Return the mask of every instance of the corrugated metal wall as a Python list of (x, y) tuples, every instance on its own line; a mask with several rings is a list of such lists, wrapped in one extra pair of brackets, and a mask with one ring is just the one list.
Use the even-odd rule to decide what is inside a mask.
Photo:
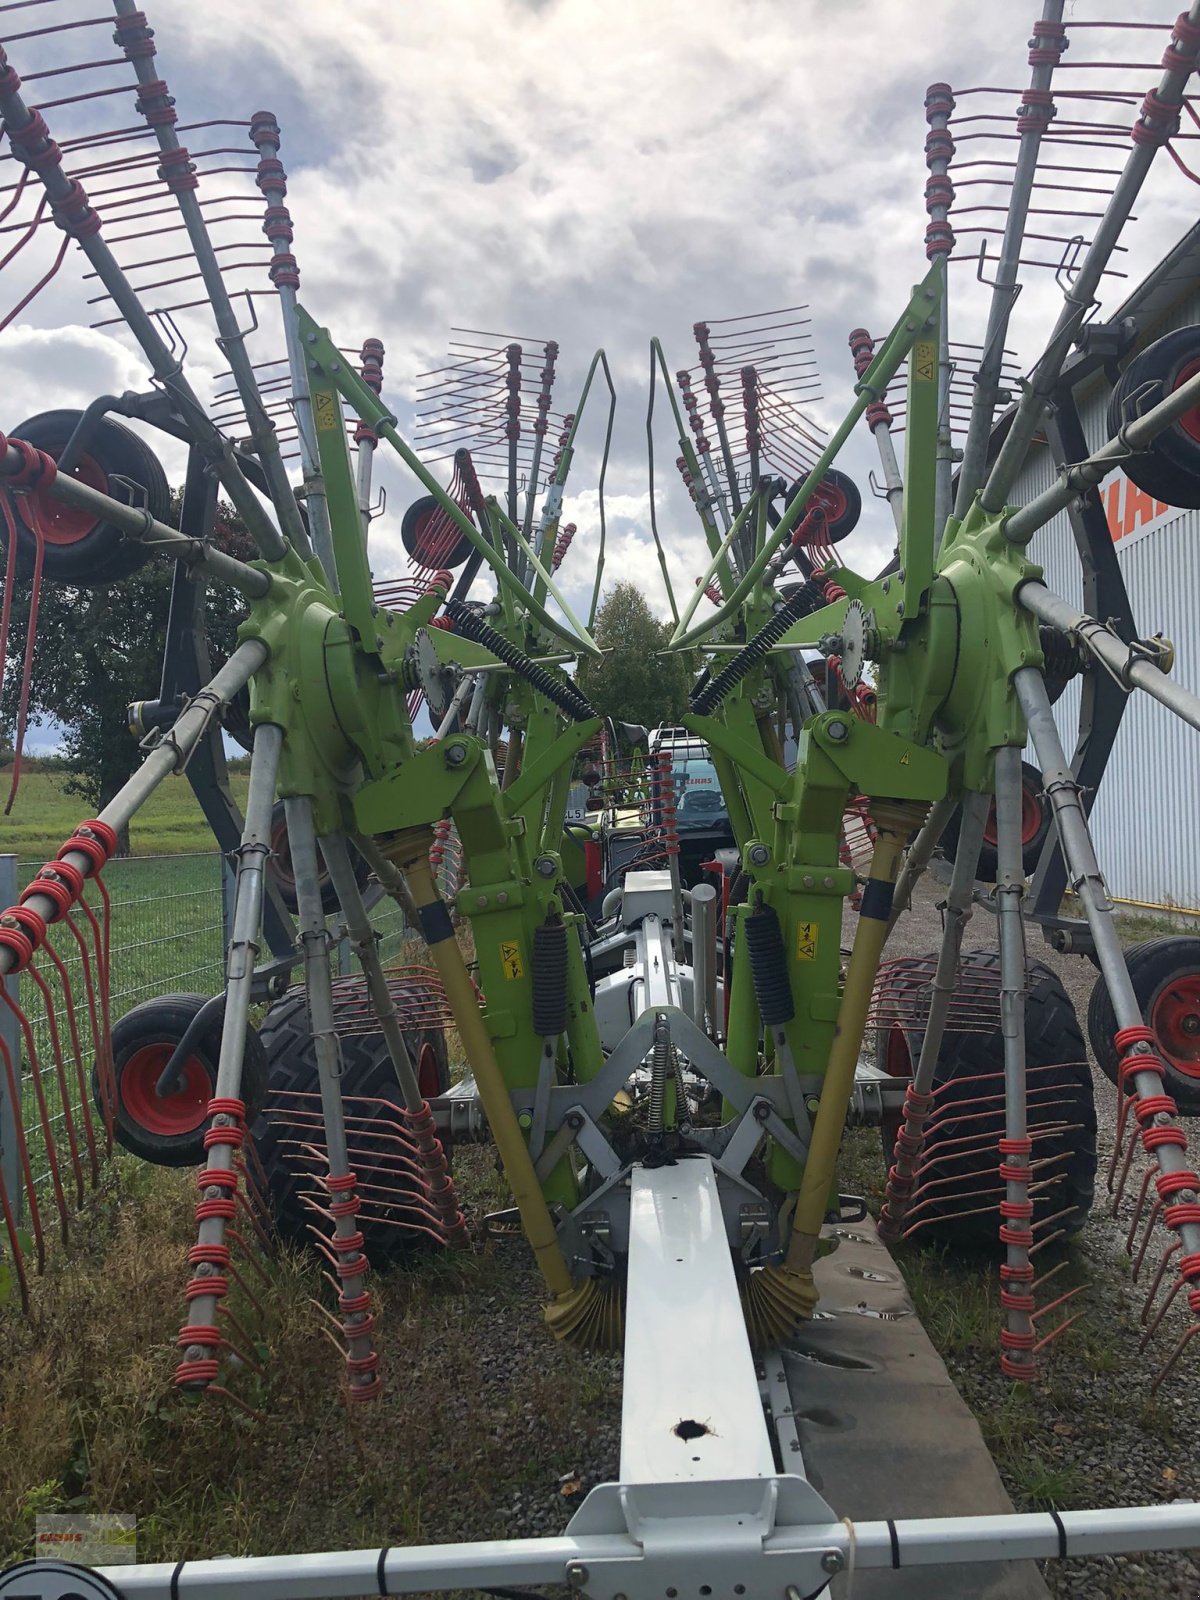
[[(1200, 799), (1200, 736), (1140, 691), (1130, 702), (1092, 815), (1097, 851), (1112, 896), (1161, 906), (1200, 910), (1200, 848), (1196, 832)], [(1135, 497), (1123, 520), (1135, 524), (1116, 546), (1139, 634), (1164, 633), (1176, 645), (1175, 679), (1195, 693), (1200, 693), (1200, 511), (1168, 510), (1156, 516)], [(1039, 533), (1030, 545), (1031, 558), (1044, 565), (1048, 587), (1081, 607), (1081, 569), (1065, 514)], [(1047, 449), (1035, 449), (1012, 497), (1019, 504), (1049, 485), (1055, 474)], [(1104, 386), (1081, 404), (1081, 419), (1091, 448), (1104, 441), (1107, 390)], [(1056, 716), (1068, 754), (1074, 746), (1079, 689), (1072, 685), (1057, 703)], [(1200, 322), (1200, 293), (1183, 302), (1154, 335)], [(1125, 503), (1118, 473), (1104, 486), (1120, 512)], [(1149, 528), (1138, 526), (1140, 511)]]

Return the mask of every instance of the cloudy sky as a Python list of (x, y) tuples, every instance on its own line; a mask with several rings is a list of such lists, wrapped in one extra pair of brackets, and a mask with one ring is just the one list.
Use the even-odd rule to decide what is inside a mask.
[[(281, 121), (304, 302), (344, 346), (378, 335), (386, 344), (385, 397), (408, 427), (417, 373), (439, 364), (453, 323), (559, 341), (557, 407), (567, 409), (595, 348), (608, 349), (620, 402), (609, 488), (608, 577), (636, 578), (661, 614), (667, 609), (648, 535), (644, 433), (649, 336), (662, 337), (672, 368), (693, 362), (692, 321), (809, 304), (824, 390), (814, 416), (830, 427), (851, 401), (850, 327), (886, 332), (924, 269), (924, 89), (934, 79), (953, 84), (964, 119), (1012, 112), (1028, 75), (1026, 48), (1035, 0), (533, 0), (396, 0), (371, 6), (336, 0), (146, 0), (160, 57), (184, 123), (271, 109)], [(85, 304), (100, 292), (73, 250), (56, 280), (0, 338), (7, 369), (5, 430), (48, 405), (80, 405), (102, 390), (144, 386), (144, 364), (121, 329), (88, 330), (105, 308)], [(1079, 31), (1065, 60), (1141, 62), (1131, 70), (1085, 69), (1059, 75), (1064, 87), (1151, 88), (1177, 3), (1164, 0), (1067, 0), (1066, 18), (1133, 18), (1163, 24), (1157, 32)], [(1196, 190), (1163, 159), (1147, 187), (1120, 271), (1103, 292), (1110, 309), (1194, 219)], [(604, 420), (597, 403), (568, 490), (566, 513), (581, 529), (562, 573), (573, 601), (590, 593), (596, 546), (595, 450)], [(688, 592), (705, 563), (665, 428), (658, 432), (660, 515), (678, 593)], [(105, 27), (10, 43), (11, 60), (24, 74), (113, 54)], [(954, 337), (979, 341), (987, 308), (971, 265), (982, 235), (963, 235), (951, 278)], [(1066, 174), (1040, 200), (1079, 212), (1072, 220), (1041, 218), (1039, 232), (1086, 233), (1108, 179)], [(1012, 344), (1030, 362), (1058, 299), (1052, 272), (1033, 270), (1018, 307)], [(399, 514), (417, 492), (402, 470), (387, 466), (388, 513), (371, 532), (377, 576), (402, 571)], [(58, 136), (132, 123), (126, 95), (46, 113)], [(867, 494), (862, 525), (846, 550), (852, 563), (873, 571), (892, 545), (888, 511)], [(3, 272), (12, 304), (45, 269), (56, 242), (49, 228)], [(181, 315), (194, 380), (206, 394), (221, 362), (196, 315)], [(1129, 143), (1118, 131), (1090, 152), (1063, 144), (1051, 159), (1112, 174)], [(1011, 124), (973, 120), (959, 125), (960, 157), (1011, 159), (1013, 145), (963, 136), (1012, 132)], [(128, 80), (127, 67), (30, 83), (33, 101)], [(281, 352), (276, 308), (261, 300), (256, 360)], [(245, 133), (227, 127), (188, 135), (192, 148), (241, 149)], [(844, 461), (866, 491), (874, 448), (864, 432)], [(9, 14), (7, 35), (51, 21), (49, 4)], [(61, 0), (52, 21), (98, 15), (103, 0)], [(250, 180), (234, 172), (207, 180), (201, 194), (240, 194)], [(1093, 103), (1087, 116), (1127, 130), (1133, 109)], [(158, 239), (127, 243), (118, 252), (128, 262), (166, 253)], [(958, 205), (1003, 202), (999, 189), (962, 189)], [(214, 234), (222, 240), (261, 238), (249, 222)], [(1000, 210), (957, 219), (1001, 227)], [(1057, 260), (1062, 246), (1044, 243), (1036, 255)], [(148, 305), (170, 304), (169, 290), (153, 290)], [(266, 287), (258, 271), (230, 281)]]

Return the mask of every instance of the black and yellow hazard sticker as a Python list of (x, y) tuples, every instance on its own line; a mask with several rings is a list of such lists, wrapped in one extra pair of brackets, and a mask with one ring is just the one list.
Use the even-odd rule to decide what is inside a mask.
[(937, 347), (935, 341), (923, 340), (914, 343), (912, 357), (915, 374), (918, 381), (930, 383), (934, 382), (936, 377)]
[(524, 978), (525, 971), (519, 942), (514, 941), (502, 941), (499, 947), (504, 976), (508, 980)]
[(797, 938), (796, 961), (816, 961), (817, 955), (819, 926), (817, 922), (802, 921), (797, 924)]
[(321, 431), (329, 431), (336, 430), (340, 424), (338, 404), (335, 397), (330, 393), (318, 390), (313, 393), (313, 400), (316, 428)]

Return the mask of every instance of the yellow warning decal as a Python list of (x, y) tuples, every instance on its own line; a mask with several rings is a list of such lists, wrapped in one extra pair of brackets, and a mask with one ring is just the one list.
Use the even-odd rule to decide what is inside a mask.
[(335, 431), (339, 425), (338, 405), (334, 396), (320, 390), (313, 392), (313, 400), (316, 428), (321, 431)]
[(935, 381), (936, 373), (937, 348), (935, 342), (922, 340), (914, 344), (912, 357), (915, 374), (918, 381), (931, 383)]
[(499, 947), (504, 976), (508, 980), (524, 978), (525, 971), (519, 943), (515, 941), (509, 942), (502, 942)]
[(797, 961), (815, 961), (817, 957), (818, 937), (818, 930), (819, 926), (817, 922), (800, 922), (797, 926), (797, 942), (796, 957)]
[(899, 765), (906, 766), (910, 764), (911, 757), (909, 752), (905, 751), (900, 758)]

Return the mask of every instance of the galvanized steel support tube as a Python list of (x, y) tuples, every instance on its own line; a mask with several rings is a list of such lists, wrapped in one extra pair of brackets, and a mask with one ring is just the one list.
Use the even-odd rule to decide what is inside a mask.
[[(274, 425), (265, 409), (244, 340), (203, 215), (195, 188), (189, 187), (185, 177), (194, 169), (187, 159), (168, 168), (168, 163), (182, 148), (171, 119), (146, 114), (170, 109), (171, 101), (166, 85), (159, 79), (152, 49), (135, 49), (132, 38), (122, 32), (121, 41), (135, 71), (141, 92), (138, 103), (150, 124), (164, 158), (165, 183), (174, 193), (219, 331), (219, 346), (229, 362), (247, 419), (254, 448), (266, 476), (271, 499), (288, 540), (300, 553), (309, 554), (309, 540), (284, 468)], [(139, 17), (136, 0), (113, 0), (114, 10), (119, 18)]]
[[(333, 591), (339, 591), (329, 509), (318, 453), (310, 388), (296, 314), (298, 271), (292, 251), (292, 226), (290, 217), (284, 217), (285, 227), (275, 229), (269, 220), (265, 226), (273, 251), (271, 276), (279, 296), (299, 448), (305, 500), (313, 547)], [(260, 156), (258, 183), (271, 211), (282, 209), (286, 193), (286, 178), (278, 159), (281, 132), (270, 113), (259, 113), (251, 123), (251, 139)], [(256, 403), (262, 404), (240, 339), (238, 346)], [(237, 366), (230, 362), (244, 402), (245, 394)], [(137, 0), (113, 0), (117, 5), (134, 4)], [(281, 457), (278, 470), (282, 478), (283, 469)]]
[[(76, 227), (74, 236), (126, 324), (140, 345), (154, 373), (177, 406), (201, 448), (216, 463), (220, 481), (265, 559), (278, 560), (285, 554), (285, 540), (271, 522), (233, 458), (232, 451), (203, 408), (183, 373), (181, 360), (167, 346), (99, 231)], [(0, 88), (0, 113), (17, 155), (20, 137), (35, 119), (18, 91)], [(37, 172), (54, 206), (72, 205), (77, 199), (73, 180), (68, 178), (61, 164), (43, 164)], [(42, 145), (48, 151), (52, 143), (48, 134)]]
[(1000, 1237), (1007, 1254), (1000, 1271), (1006, 1325), (1001, 1332), (1001, 1371), (1010, 1378), (1027, 1382), (1034, 1374), (1033, 1267), (1031, 1262), (1033, 1205), (1029, 1191), (1032, 1146), (1028, 1133), (1025, 1028), (1026, 952), (1022, 904), (1025, 888), (1021, 838), (1022, 776), (1021, 750), (1003, 746), (995, 755), (996, 828), (998, 861), (995, 897), (1000, 954), (1000, 1017), (1004, 1059), (1005, 1113), (1004, 1136), (999, 1143), (999, 1172), (1005, 1186)]
[(706, 1031), (706, 1013), (712, 1034), (717, 1033), (715, 956), (716, 952), (716, 910), (717, 890), (712, 884), (698, 884), (691, 890), (691, 941), (693, 1018), (702, 1031)]
[[(1054, 814), (1073, 890), (1081, 902), (1092, 936), (1098, 962), (1120, 1030), (1144, 1026), (1144, 1018), (1128, 973), (1110, 901), (1097, 859), (1077, 784), (1060, 741), (1041, 674), (1034, 668), (1021, 668), (1012, 679), (1042, 771), (1043, 784)], [(1153, 1152), (1162, 1175), (1188, 1172), (1187, 1149), (1165, 1142)], [(1163, 1093), (1162, 1077), (1152, 1071), (1134, 1072), (1130, 1080), (1139, 1100), (1155, 1098)], [(1200, 1253), (1200, 1224), (1185, 1222), (1177, 1229), (1186, 1255)], [(1153, 1116), (1154, 1127), (1167, 1126), (1174, 1120), (1163, 1112)], [(1148, 1051), (1148, 1047), (1135, 1045), (1125, 1060)]]
[[(231, 933), (225, 963), (225, 1004), (213, 1100), (225, 1103), (241, 1099), (242, 1075), (253, 978), (258, 953), (264, 888), (264, 867), (271, 848), (271, 817), (284, 732), (277, 724), (262, 724), (255, 731), (244, 826), (238, 856)], [(211, 1116), (212, 1143), (208, 1145), (204, 1171), (228, 1174), (241, 1146), (244, 1133), (235, 1114), (223, 1106)], [(190, 1296), (187, 1322), (197, 1331), (215, 1326), (220, 1294)], [(226, 1248), (227, 1219), (219, 1214), (199, 1219), (197, 1241), (200, 1250)], [(202, 1343), (183, 1346), (183, 1361), (189, 1364), (211, 1359), (209, 1347)], [(217, 1264), (201, 1259), (194, 1266), (193, 1281), (223, 1276)], [(201, 1180), (201, 1200), (220, 1201), (225, 1193), (224, 1185), (206, 1186)], [(230, 1131), (229, 1143), (221, 1142), (220, 1132)], [(197, 1379), (195, 1387), (206, 1387), (209, 1380)]]
[(934, 804), (927, 819), (906, 854), (903, 866), (897, 879), (889, 922), (889, 935), (900, 916), (910, 905), (914, 887), (924, 873), (948, 823), (959, 803), (957, 798), (946, 797)]
[[(68, 506), (91, 513), (120, 528), (125, 535), (171, 559), (183, 561), (190, 567), (229, 584), (249, 598), (262, 598), (270, 591), (271, 579), (268, 574), (151, 517), (147, 511), (114, 499), (74, 478), (60, 474), (44, 483), (44, 490)], [(22, 453), (10, 442), (0, 453), (0, 478), (14, 475), (23, 469), (25, 462)]]
[(1054, 484), (1005, 519), (1004, 526), (1006, 537), (1015, 543), (1025, 544), (1043, 526), (1064, 509), (1084, 490), (1101, 482), (1112, 469), (1148, 444), (1182, 415), (1200, 403), (1200, 374), (1196, 374), (1173, 390), (1166, 398), (1124, 427), (1119, 435), (1108, 441), (1083, 461), (1061, 469)]
[(1157, 664), (1133, 651), (1101, 622), (1086, 616), (1039, 582), (1031, 581), (1022, 585), (1017, 592), (1019, 603), (1041, 620), (1078, 639), (1087, 650), (1123, 681), (1146, 692), (1200, 732), (1200, 698), (1167, 676)]
[[(1066, 357), (1093, 303), (1101, 278), (1161, 142), (1160, 131), (1162, 115), (1180, 107), (1189, 76), (1196, 66), (1196, 46), (1172, 52), (1187, 65), (1165, 67), (1156, 91), (1143, 102), (1134, 125), (1134, 142), (1083, 261), (1064, 296), (1065, 303), (1043, 354), (1035, 366), (1022, 395), (1016, 415), (982, 491), (981, 502), (985, 511), (994, 514), (1002, 509), (1052, 397)], [(1200, 0), (1193, 0), (1180, 19), (1190, 31), (1200, 27)]]
[[(992, 290), (984, 347), (974, 381), (972, 406), (958, 479), (954, 513), (960, 519), (966, 514), (982, 480), (1000, 384), (1005, 346), (1011, 314), (1020, 290), (1017, 279), (1026, 221), (1043, 138), (1053, 114), (1049, 93), (1058, 53), (1053, 47), (1034, 47), (1030, 53), (1039, 57), (1033, 64), (1029, 92), (1018, 111), (1019, 143), (1008, 196), (1004, 230)], [(1065, 0), (1043, 0), (1041, 23), (1052, 26), (1061, 23)]]
[(926, 96), (926, 118), (930, 131), (926, 143), (926, 164), (930, 174), (925, 191), (926, 209), (930, 219), (926, 232), (926, 253), (930, 259), (941, 263), (943, 276), (938, 319), (938, 384), (935, 462), (934, 525), (935, 541), (940, 541), (952, 505), (953, 444), (950, 409), (953, 368), (949, 348), (948, 261), (955, 240), (948, 218), (954, 192), (947, 174), (955, 146), (948, 132), (948, 123), (956, 103), (948, 83), (931, 84)]
[[(367, 1264), (351, 1204), (356, 1197), (349, 1155), (341, 1087), (342, 1059), (336, 1027), (329, 959), (330, 944), (319, 885), (319, 869), (311, 800), (306, 796), (288, 796), (285, 801), (289, 848), (295, 876), (299, 941), (302, 951), (307, 1002), (318, 1073), (333, 1229), (331, 1243), (337, 1259), (340, 1297), (365, 1308), (365, 1275)], [(378, 1391), (379, 1383), (370, 1334), (373, 1319), (364, 1308), (346, 1313), (343, 1329), (347, 1342), (350, 1398), (366, 1398)]]

